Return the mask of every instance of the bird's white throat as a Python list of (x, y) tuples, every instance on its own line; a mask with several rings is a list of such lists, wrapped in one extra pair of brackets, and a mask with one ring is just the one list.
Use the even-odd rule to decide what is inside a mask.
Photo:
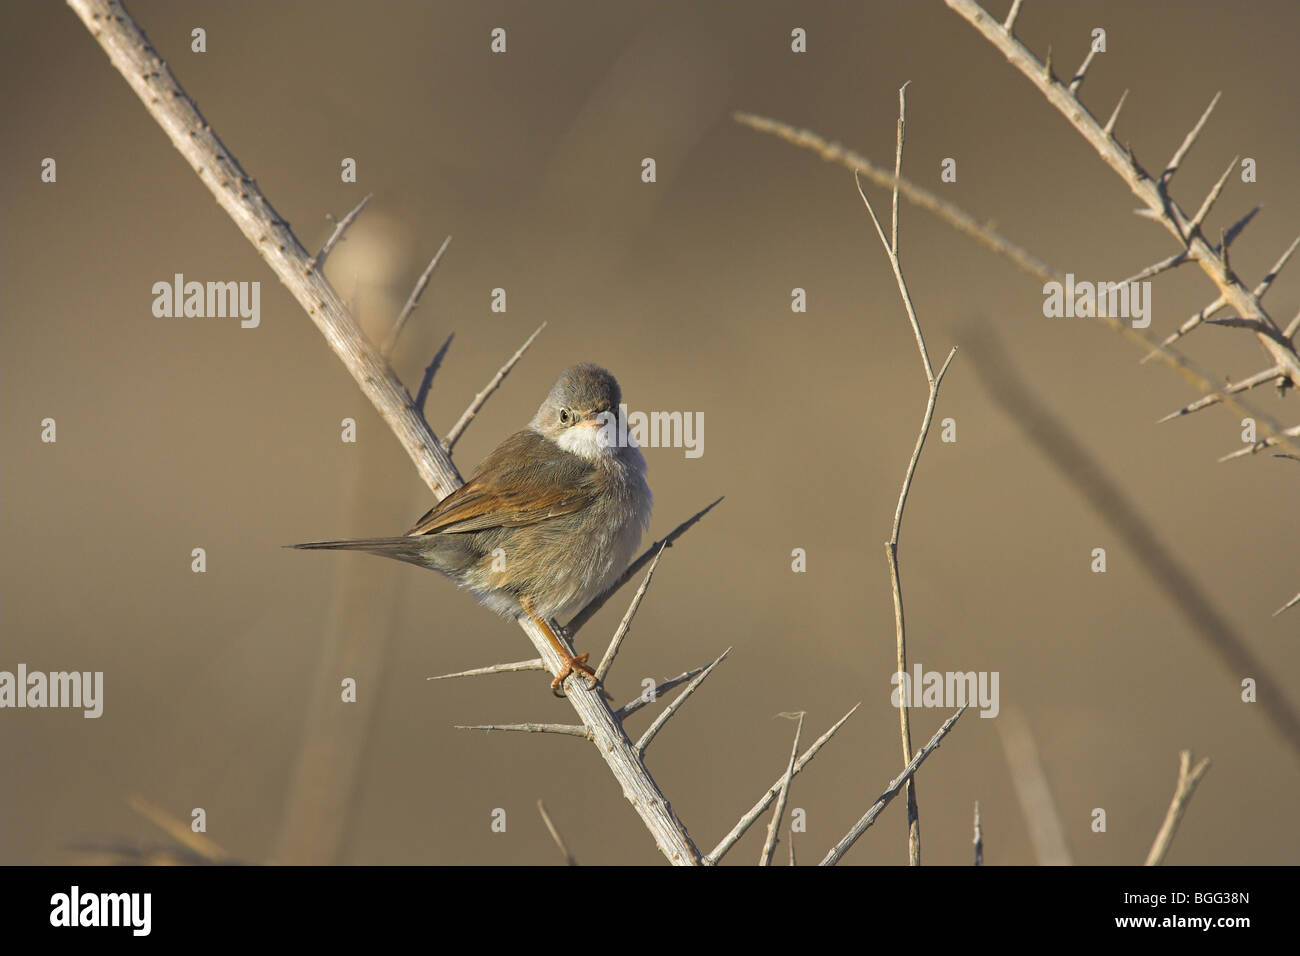
[(609, 442), (607, 432), (603, 427), (589, 425), (584, 423), (576, 425), (561, 432), (556, 440), (556, 444), (563, 450), (591, 461), (597, 461), (612, 455), (618, 450)]

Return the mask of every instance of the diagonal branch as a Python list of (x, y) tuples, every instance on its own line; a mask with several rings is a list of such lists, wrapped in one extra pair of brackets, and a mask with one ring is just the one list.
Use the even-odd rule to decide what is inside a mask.
[[(185, 160), (317, 326), (328, 343), (407, 452), (419, 474), (440, 500), (463, 483), (448, 453), (435, 436), (384, 356), (368, 341), (338, 295), (252, 178), (224, 145), (127, 11), (116, 0), (67, 0), (69, 4)], [(565, 697), (592, 737), (600, 754), (665, 857), (675, 865), (698, 865), (700, 853), (601, 696), (581, 681), (570, 681)], [(557, 675), (564, 664), (542, 628), (525, 617), (518, 622), (552, 673)]]
[(1286, 250), (1253, 291), (1256, 298), (1262, 298), (1272, 285), (1280, 271), (1284, 268), (1300, 243), (1300, 236), (1297, 237)]
[(867, 812), (827, 855), (819, 865), (826, 866), (836, 865), (859, 838), (875, 821), (879, 815), (899, 793), (925, 760), (938, 746), (968, 707), (964, 705), (944, 723), (927, 744), (915, 755), (901, 774), (893, 780)]
[[(1284, 443), (1287, 448), (1294, 447), (1283, 439), (1271, 436), (1259, 440), (1236, 451), (1220, 456), (1219, 463), (1256, 454), (1268, 448), (1275, 447)], [(1280, 434), (1289, 437), (1300, 437), (1300, 426), (1294, 426), (1281, 431)]]
[[(1161, 182), (1152, 179), (1137, 163), (1131, 151), (1121, 146), (1095, 119), (1085, 106), (1063, 85), (1043, 69), (1042, 65), (1028, 48), (972, 0), (945, 0), (946, 4), (964, 18), (1013, 64), (1066, 119), (1144, 204), (1147, 212), (1173, 235), (1219, 290), (1226, 302), (1238, 315), (1259, 320), (1276, 330), (1277, 325), (1263, 308), (1258, 294), (1247, 288), (1229, 271), (1224, 269), (1218, 253), (1196, 229), (1223, 186), (1216, 186), (1193, 220), (1164, 191)], [(1271, 363), (1283, 368), (1292, 385), (1300, 385), (1300, 357), (1293, 346), (1256, 332), (1257, 340), (1271, 357)]]
[(1166, 422), (1178, 417), (1186, 415), (1222, 401), (1221, 395), (1238, 393), (1275, 380), (1284, 376), (1283, 370), (1275, 367), (1255, 374), (1235, 383), (1231, 383), (1225, 386), (1222, 392), (1204, 396), (1196, 401), (1192, 402), (1158, 420), (1157, 424)]
[[(1064, 281), (1063, 275), (956, 206), (902, 178), (895, 180), (889, 172), (860, 155), (807, 130), (753, 114), (738, 112), (732, 115), (737, 122), (814, 152), (827, 162), (833, 162), (860, 173), (880, 185), (891, 186), (897, 181), (902, 196), (1011, 262), (1023, 271), (1045, 281)], [(1181, 330), (1159, 343), (1128, 324), (1108, 315), (1093, 315), (1092, 320), (1109, 329), (1142, 350), (1146, 361), (1155, 358), (1203, 393), (1217, 392), (1215, 382), (1223, 378), (1199, 368), (1195, 362), (1169, 348), (1179, 337), (1199, 325), (1204, 316), (1184, 325)], [(1285, 430), (1276, 419), (1233, 398), (1225, 398), (1223, 404), (1243, 417), (1253, 417), (1268, 435), (1282, 436)], [(1283, 436), (1281, 444), (1300, 455), (1300, 446), (1286, 441)], [(1227, 304), (1222, 296), (1211, 312)], [(1109, 124), (1105, 135), (1111, 135)]]
[(1145, 862), (1145, 866), (1156, 866), (1162, 863), (1192, 796), (1210, 765), (1210, 758), (1204, 758), (1193, 768), (1191, 764), (1192, 753), (1184, 749), (1180, 754), (1180, 770), (1175, 792), (1164, 821)]
[(593, 739), (591, 732), (586, 726), (569, 724), (526, 722), (528, 723), (476, 725), (456, 725), (454, 729), (493, 732), (498, 731), (532, 733), (545, 733), (580, 737), (589, 740)]
[(530, 660), (504, 664), (492, 665), (449, 674), (439, 675), (425, 678), (430, 681), (505, 673), (513, 673), (525, 671), (545, 671), (546, 667), (541, 658)]
[(373, 196), (373, 193), (368, 193), (353, 210), (337, 223), (335, 229), (316, 255), (309, 261), (313, 269), (322, 269), (330, 253), (362, 211)]
[[(449, 234), (443, 242), (418, 280), (387, 336), (381, 348), (381, 352), (386, 358), (391, 356), (403, 330), (418, 303), (452, 238)], [(422, 407), (422, 402), (417, 402), (417, 406)]]
[(796, 719), (797, 723), (792, 749), (768, 830), (764, 847), (760, 856), (760, 866), (770, 866), (771, 864), (787, 801), (799, 748), (799, 744), (805, 713), (801, 711), (796, 713), (778, 715)]
[(515, 365), (522, 357), (532, 343), (547, 326), (545, 320), (497, 372), (485, 388), (477, 394), (469, 406), (449, 432), (443, 444), (449, 454), (465, 430), (488, 399), (503, 382)]
[(669, 547), (724, 498), (720, 497), (679, 525), (665, 537), (654, 542), (643, 552), (603, 594), (599, 595), (571, 619), (564, 629), (571, 638), (581, 627), (595, 615), (614, 594), (652, 560), (656, 560), (661, 551)]
[(596, 670), (596, 682), (602, 682), (610, 669), (625, 637), (628, 632), (630, 625), (649, 586), (655, 570), (667, 545), (660, 546), (641, 584), (631, 602)]
[(1272, 614), (1276, 617), (1292, 607), (1300, 603), (1300, 593), (1298, 593)]
[(567, 866), (577, 866), (578, 862), (567, 846), (558, 829), (553, 822), (542, 800), (540, 798), (537, 805), (540, 815), (551, 836), (564, 858)]
[(701, 685), (718, 665), (728, 656), (733, 648), (729, 647), (688, 684), (684, 690), (664, 709), (636, 743), (634, 749), (638, 757), (643, 757), (646, 749), (666, 723)]
[(1222, 94), (1220, 90), (1214, 96), (1206, 109), (1175, 152), (1167, 164), (1162, 176), (1162, 184), (1166, 187), (1195, 143), (1221, 98)]
[[(784, 774), (770, 787), (753, 807), (744, 814), (728, 834), (703, 859), (704, 865), (716, 865), (722, 858), (748, 830), (757, 819), (776, 798), (784, 779)], [(792, 776), (797, 776), (821, 749), (860, 707), (860, 703), (855, 705), (803, 753), (795, 764)]]
[(631, 700), (616, 711), (615, 716), (621, 721), (649, 704), (659, 700), (663, 693), (690, 680), (705, 670), (705, 666), (700, 666), (684, 672), (676, 677), (664, 681), (656, 685), (651, 696), (647, 697), (644, 692)]

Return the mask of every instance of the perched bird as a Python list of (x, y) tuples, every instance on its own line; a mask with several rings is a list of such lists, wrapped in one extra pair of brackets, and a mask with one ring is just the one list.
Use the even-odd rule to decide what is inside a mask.
[(472, 479), (431, 508), (404, 536), (297, 544), (294, 548), (366, 551), (438, 571), (473, 593), (486, 607), (508, 618), (525, 614), (540, 626), (565, 664), (551, 686), (556, 692), (574, 670), (596, 682), (586, 654), (575, 657), (566, 650), (548, 623), (549, 618), (575, 613), (611, 586), (629, 563), (648, 524), (652, 504), (643, 454), (619, 424), (621, 389), (611, 373), (588, 362), (570, 368), (559, 377), (527, 427), (506, 439), (482, 461)]

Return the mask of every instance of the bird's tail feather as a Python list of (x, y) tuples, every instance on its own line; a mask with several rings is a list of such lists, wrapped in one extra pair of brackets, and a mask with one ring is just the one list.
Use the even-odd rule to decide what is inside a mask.
[(287, 546), (295, 549), (314, 550), (347, 550), (362, 551), (390, 558), (437, 569), (439, 562), (435, 559), (429, 538), (424, 536), (401, 536), (394, 537), (328, 541), (302, 543)]

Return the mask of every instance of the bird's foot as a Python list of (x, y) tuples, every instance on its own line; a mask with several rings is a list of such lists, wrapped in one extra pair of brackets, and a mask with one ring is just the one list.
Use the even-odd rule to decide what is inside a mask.
[(589, 655), (585, 653), (578, 656), (568, 656), (559, 673), (551, 683), (551, 690), (556, 697), (563, 697), (562, 689), (564, 681), (572, 674), (576, 672), (580, 673), (588, 678), (588, 689), (594, 689), (598, 682), (595, 671), (586, 662)]

